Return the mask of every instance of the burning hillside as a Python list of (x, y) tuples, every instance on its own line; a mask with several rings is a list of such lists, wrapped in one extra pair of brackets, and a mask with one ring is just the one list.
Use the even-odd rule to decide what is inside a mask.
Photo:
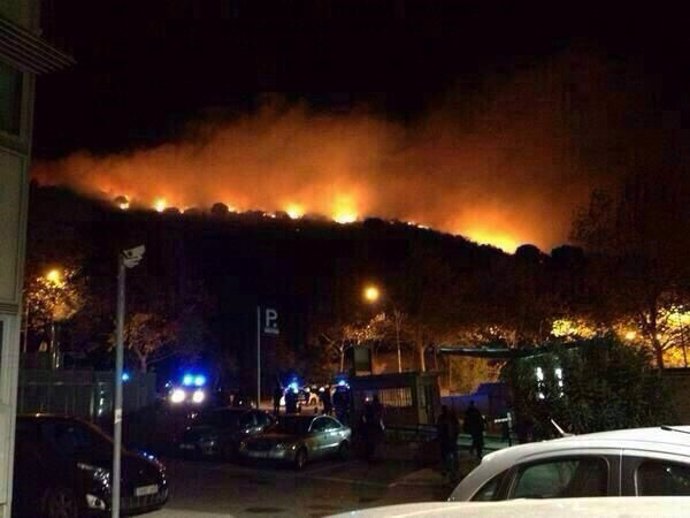
[[(313, 113), (303, 107), (273, 103), (256, 113), (229, 122), (201, 125), (186, 139), (153, 148), (102, 157), (83, 150), (58, 161), (36, 163), (32, 176), (41, 183), (65, 185), (82, 193), (112, 201), (122, 208), (151, 208), (162, 212), (171, 206), (183, 211), (192, 208), (205, 209), (222, 202), (232, 211), (258, 210), (271, 214), (281, 212), (295, 218), (319, 214), (345, 224), (370, 216), (412, 222), (512, 251), (521, 243), (533, 243), (545, 249), (565, 242), (573, 209), (586, 198), (592, 186), (591, 172), (584, 173), (560, 87), (569, 78), (560, 71), (545, 82), (543, 71), (525, 73), (483, 98), (448, 102), (442, 109), (413, 125), (396, 124), (361, 111), (338, 115)], [(591, 84), (591, 77), (574, 77)]]

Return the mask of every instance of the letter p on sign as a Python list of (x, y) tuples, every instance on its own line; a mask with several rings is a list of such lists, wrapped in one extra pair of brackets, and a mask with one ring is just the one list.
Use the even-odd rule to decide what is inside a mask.
[(279, 335), (278, 322), (278, 314), (276, 310), (268, 307), (265, 311), (265, 321), (264, 334)]

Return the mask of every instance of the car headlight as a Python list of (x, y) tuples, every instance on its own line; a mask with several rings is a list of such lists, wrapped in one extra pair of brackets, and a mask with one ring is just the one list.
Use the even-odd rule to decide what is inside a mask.
[(192, 397), (192, 402), (196, 404), (200, 404), (204, 402), (206, 398), (206, 395), (204, 391), (200, 389), (198, 389), (193, 392)]
[(78, 463), (76, 467), (80, 470), (90, 473), (94, 479), (106, 483), (108, 483), (110, 479), (110, 471), (104, 468), (103, 468), (85, 463)]
[(172, 391), (169, 397), (171, 403), (178, 404), (184, 402), (187, 396), (185, 390), (177, 388)]

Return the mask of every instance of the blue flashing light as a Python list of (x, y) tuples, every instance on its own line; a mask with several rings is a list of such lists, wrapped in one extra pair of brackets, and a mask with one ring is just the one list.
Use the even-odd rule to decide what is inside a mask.
[(338, 381), (338, 386), (347, 386), (347, 382), (346, 381), (341, 379), (341, 380)]
[(207, 377), (204, 375), (196, 375), (194, 378), (194, 385), (198, 387), (204, 386), (207, 382)]
[(182, 385), (186, 386), (190, 386), (194, 384), (194, 376), (190, 374), (185, 374), (182, 379)]
[(131, 378), (130, 374), (126, 372), (123, 372), (122, 377), (122, 381), (125, 382), (129, 381)]
[(293, 392), (297, 393), (298, 391), (299, 386), (297, 381), (292, 381), (288, 386)]

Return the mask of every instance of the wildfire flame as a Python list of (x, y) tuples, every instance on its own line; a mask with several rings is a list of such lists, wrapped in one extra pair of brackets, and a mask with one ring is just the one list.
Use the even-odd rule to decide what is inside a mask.
[(168, 206), (167, 201), (163, 198), (156, 198), (153, 204), (153, 209), (156, 211), (160, 213), (164, 212)]
[[(61, 160), (34, 163), (32, 176), (41, 183), (67, 185), (83, 193), (112, 200), (126, 195), (126, 203), (115, 203), (121, 208), (153, 208), (158, 212), (193, 206), (206, 211), (221, 200), (229, 211), (261, 211), (268, 215), (284, 214), (295, 219), (312, 215), (327, 216), (340, 223), (352, 223), (372, 216), (465, 236), (513, 252), (521, 243), (532, 243), (544, 249), (564, 243), (574, 210), (584, 202), (593, 188), (606, 179), (594, 177), (606, 168), (591, 169), (575, 145), (562, 90), (587, 92), (587, 101), (597, 93), (608, 121), (613, 107), (597, 88), (608, 83), (580, 72), (595, 74), (597, 67), (551, 63), (545, 70), (528, 70), (516, 75), (510, 84), (496, 84), (477, 99), (450, 99), (449, 106), (405, 126), (355, 110), (349, 113), (323, 114), (276, 101), (254, 114), (221, 123), (198, 124), (189, 139), (107, 157), (79, 151)], [(578, 139), (585, 135), (591, 127), (578, 127)], [(571, 85), (589, 81), (581, 90)], [(614, 106), (624, 112), (625, 105), (621, 102)]]
[(302, 205), (292, 203), (287, 205), (285, 211), (291, 219), (298, 219), (304, 216), (305, 211)]

